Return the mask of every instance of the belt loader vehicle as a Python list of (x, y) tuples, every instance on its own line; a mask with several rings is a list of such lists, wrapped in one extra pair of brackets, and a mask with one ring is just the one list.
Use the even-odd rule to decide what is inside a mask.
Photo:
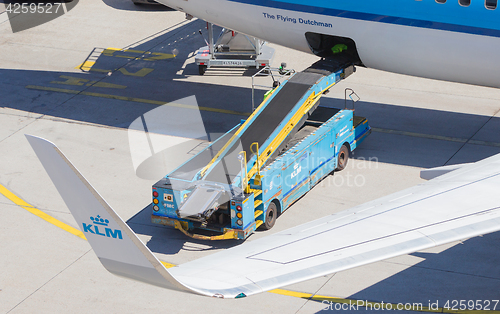
[(174, 227), (190, 237), (209, 240), (232, 239), (245, 239), (258, 228), (269, 229), (273, 227), (277, 217), (321, 180), (336, 169), (341, 170), (345, 167), (349, 154), (372, 132), (366, 119), (354, 115), (354, 110), (318, 107), (320, 97), (338, 82), (354, 72), (353, 66), (325, 70), (324, 62), (320, 61), (307, 69), (293, 75), (270, 93), (246, 121), (242, 122), (185, 163), (153, 185), (152, 222)]

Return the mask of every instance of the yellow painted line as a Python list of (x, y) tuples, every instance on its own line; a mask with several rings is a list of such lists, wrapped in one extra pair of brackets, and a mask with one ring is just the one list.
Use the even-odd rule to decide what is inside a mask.
[(94, 61), (87, 61), (74, 68), (80, 70), (90, 72), (88, 71), (103, 73), (107, 73), (115, 71), (115, 70), (125, 75), (129, 76), (144, 77), (153, 71), (155, 69), (149, 68), (142, 68), (136, 72), (130, 72), (126, 69), (125, 68), (121, 68), (113, 70), (100, 69), (94, 68), (93, 67), (96, 62)]
[(500, 147), (500, 143), (485, 141), (473, 140), (471, 140), (467, 143), (469, 144), (480, 145), (487, 146)]
[(310, 299), (313, 295), (313, 294), (298, 292), (288, 290), (280, 289), (274, 289), (267, 292), (278, 294), (300, 298)]
[(163, 261), (159, 261), (166, 267), (164, 268), (171, 268), (177, 266), (174, 264), (168, 263)]
[(155, 69), (149, 68), (142, 68), (136, 72), (130, 72), (124, 68), (120, 68), (116, 71), (118, 71), (123, 74), (129, 76), (144, 77), (153, 71)]
[[(177, 57), (175, 54), (170, 54), (157, 52), (143, 51), (142, 50), (126, 49), (124, 50), (116, 48), (106, 48), (102, 53), (102, 55), (110, 57), (115, 57), (131, 59), (139, 59), (145, 57), (141, 60), (154, 61), (169, 59)], [(117, 52), (126, 53), (138, 54), (141, 56), (121, 55), (116, 55)]]
[(142, 103), (145, 103), (157, 105), (162, 105), (174, 107), (198, 110), (236, 115), (243, 116), (249, 116), (250, 113), (223, 109), (213, 108), (208, 107), (179, 104), (172, 102), (168, 102), (146, 99), (130, 97), (108, 94), (74, 90), (32, 85), (27, 85), (26, 88), (29, 89), (45, 91), (49, 91), (90, 96), (102, 98), (113, 99)]
[(75, 67), (75, 69), (86, 71), (89, 71), (96, 62), (94, 61), (85, 61), (85, 62), (80, 64), (79, 66)]
[(113, 70), (108, 70), (102, 69), (92, 68), (88, 71), (103, 73), (109, 73), (115, 71)]
[[(2, 185), (0, 183), (0, 193), (10, 200), (15, 204), (25, 209), (31, 213), (60, 228), (65, 231), (77, 236), (84, 240), (87, 240), (83, 233), (79, 230), (68, 225), (60, 221), (38, 209), (29, 204)], [(177, 265), (169, 263), (163, 261), (159, 261), (167, 268), (171, 268)]]
[(469, 144), (487, 146), (500, 147), (500, 143), (484, 141), (474, 140), (467, 140), (467, 139), (436, 135), (419, 133), (413, 132), (403, 131), (373, 127), (372, 126), (372, 131), (382, 133), (383, 133), (408, 136), (422, 138), (430, 139), (447, 141), (461, 143), (465, 143)]
[(45, 91), (49, 91), (65, 93), (74, 94), (78, 94), (81, 92), (77, 90), (64, 89), (60, 88), (45, 87), (39, 86), (27, 85), (26, 88), (28, 89), (32, 89)]
[(153, 71), (155, 69), (149, 68), (142, 68), (139, 70), (135, 72), (130, 72), (124, 68), (121, 68), (113, 70), (101, 69), (93, 68), (89, 68), (87, 71), (102, 73), (108, 73), (116, 71), (122, 73), (122, 74), (127, 76), (144, 77)]
[[(498, 314), (500, 311), (496, 310), (454, 310), (441, 307), (434, 309), (427, 306), (422, 306), (425, 304), (416, 302), (412, 303), (396, 303), (376, 302), (364, 300), (351, 299), (347, 299), (335, 297), (310, 294), (311, 293), (305, 293), (282, 289), (274, 289), (267, 292), (315, 301), (319, 301), (328, 306), (330, 302), (335, 303), (354, 305), (361, 307), (368, 309), (387, 309), (390, 307), (391, 310), (407, 310), (421, 312), (444, 313), (459, 314), (463, 313), (470, 314)], [(409, 308), (404, 308), (407, 304)]]
[(88, 83), (87, 86), (98, 87), (105, 88), (122, 89), (126, 89), (127, 87), (128, 86), (116, 84), (104, 82), (100, 82), (92, 81)]
[(127, 88), (127, 86), (110, 83), (105, 82), (91, 81), (87, 79), (80, 78), (63, 75), (59, 77), (66, 80), (62, 81), (52, 81), (49, 83), (54, 84), (68, 85), (79, 86), (84, 86), (82, 85), (97, 87), (110, 88), (119, 89), (123, 89)]
[(105, 49), (101, 52), (102, 55), (109, 56), (113, 56), (114, 53), (118, 51), (122, 51), (122, 49), (109, 47)]
[[(128, 49), (122, 49), (110, 47), (105, 49), (101, 52), (99, 56), (115, 57), (138, 60), (152, 61), (156, 61), (170, 59), (177, 57), (174, 54)], [(76, 69), (84, 71), (90, 71), (106, 73), (115, 71), (116, 70), (94, 69), (93, 67), (97, 61), (93, 61), (87, 60), (75, 67)], [(154, 70), (150, 68), (144, 68), (134, 73), (129, 73), (125, 68), (116, 69), (121, 72), (125, 75), (144, 77), (148, 74)], [(130, 53), (135, 55), (127, 55), (126, 53)], [(123, 53), (125, 54), (117, 54), (115, 53)]]
[(33, 214), (58, 227), (64, 230), (85, 240), (86, 239), (84, 235), (81, 231), (66, 224), (58, 220), (38, 209), (27, 203), (16, 195), (0, 184), (0, 193), (17, 205), (23, 208)]
[[(77, 236), (84, 240), (87, 240), (81, 231), (66, 224), (45, 213), (29, 204), (2, 185), (0, 183), (0, 193), (17, 205), (33, 214), (58, 227), (65, 231)], [(391, 304), (393, 310), (397, 310), (397, 304), (380, 302), (375, 302), (362, 300), (348, 299), (318, 295), (282, 289), (275, 289), (267, 292), (283, 295), (315, 301), (339, 303), (356, 304), (361, 301), (364, 304), (359, 306), (365, 308), (381, 306), (387, 308), (387, 304)], [(492, 310), (485, 311), (483, 310), (450, 310), (443, 308), (439, 308), (436, 310), (425, 307), (420, 307), (413, 311), (459, 314), (499, 314), (500, 311)], [(160, 261), (166, 269), (178, 266), (174, 264)]]
[(64, 75), (61, 75), (60, 78), (65, 79), (64, 81), (52, 81), (49, 83), (54, 84), (60, 84), (69, 85), (82, 86), (89, 82), (90, 82), (90, 80), (77, 77), (73, 77)]

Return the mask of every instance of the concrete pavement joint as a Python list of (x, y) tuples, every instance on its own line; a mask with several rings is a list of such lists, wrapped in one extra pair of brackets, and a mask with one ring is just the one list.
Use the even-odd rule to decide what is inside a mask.
[[(46, 115), (44, 114), (40, 116), (32, 119), (35, 119), (24, 126), (18, 130), (12, 133), (8, 136), (0, 141), (1, 142), (5, 141), (4, 140), (9, 138), (20, 131), (33, 123), (39, 119), (43, 118)], [(63, 101), (59, 104), (55, 106), (55, 108), (59, 107), (63, 105), (75, 97), (76, 97), (79, 92), (77, 90), (76, 92), (78, 93), (69, 93), (74, 95), (72, 96), (67, 99)], [(106, 77), (104, 77), (99, 80), (96, 80), (94, 84), (98, 83)], [(91, 87), (93, 86), (91, 85), (86, 88), (87, 89)]]
[[(178, 23), (170, 27), (158, 32), (140, 40), (133, 43), (123, 48), (124, 49), (128, 49), (131, 47), (135, 47), (148, 40), (159, 37), (160, 35), (178, 27), (179, 27), (179, 31), (182, 27), (180, 26), (184, 26), (189, 23), (191, 22), (187, 20)], [(177, 32), (171, 36), (168, 38), (172, 37), (177, 34)], [(159, 46), (157, 45), (152, 48)]]
[(235, 115), (244, 116), (249, 116), (250, 113), (230, 110), (207, 107), (186, 105), (169, 102), (160, 101), (147, 99), (108, 94), (74, 90), (31, 85), (27, 85), (26, 88), (30, 89), (46, 91), (51, 91), (64, 93), (75, 94), (70, 99), (78, 95), (89, 96), (95, 97), (112, 99), (135, 102), (142, 103), (146, 103), (156, 105), (163, 105), (182, 108), (205, 111), (215, 112)]
[[(390, 134), (400, 135), (414, 137), (430, 139), (461, 143), (465, 144), (469, 144), (485, 146), (500, 147), (500, 143), (491, 142), (459, 138), (444, 136), (427, 134), (412, 132), (387, 129), (382, 128), (372, 127), (372, 131), (375, 132)], [(476, 132), (471, 138), (477, 133)]]
[(29, 204), (7, 189), (7, 188), (0, 184), (0, 194), (2, 194), (10, 200), (15, 204), (23, 208), (31, 213), (64, 230), (85, 240), (87, 240), (81, 231), (58, 220)]
[[(318, 292), (325, 287), (327, 283), (329, 283), (331, 279), (335, 277), (336, 273), (334, 273), (333, 275), (318, 288), (312, 296), (316, 295), (317, 295)], [(299, 308), (296, 313), (298, 313), (307, 303), (307, 302), (312, 301), (316, 301), (311, 299), (313, 298), (311, 297), (312, 298), (308, 298), (306, 302)], [(286, 290), (282, 289), (280, 290), (284, 291)], [(272, 290), (268, 292), (272, 292), (274, 290)]]
[(6, 312), (6, 314), (10, 313), (13, 310), (21, 304), (28, 299), (51, 281), (62, 273), (67, 269), (78, 261), (84, 256), (89, 253), (93, 249), (89, 249), (88, 251), (83, 254), (74, 261), (67, 266), (51, 278), (39, 287), (36, 289), (21, 301), (13, 307), (13, 308)]
[[(86, 240), (82, 232), (72, 227), (67, 225), (48, 215), (35, 208), (11, 192), (2, 185), (0, 183), (0, 194), (2, 194), (17, 205), (27, 210), (43, 219), (64, 230), (78, 236), (83, 239)], [(315, 295), (335, 276), (333, 276), (325, 282), (314, 294), (298, 292), (284, 289), (274, 289), (267, 292), (300, 298), (307, 300), (296, 312), (297, 313), (302, 309), (309, 300), (318, 302), (319, 301), (323, 302), (344, 303), (352, 304), (354, 302), (356, 303), (361, 300), (349, 299), (345, 299), (334, 297), (319, 295)], [(7, 312), (8, 313), (13, 310), (51, 281), (93, 249), (90, 249), (42, 285)], [(475, 313), (482, 314), (484, 313), (499, 314), (500, 311), (474, 311), (470, 310), (458, 311), (445, 311), (444, 307), (436, 310), (425, 308), (417, 311), (424, 312), (457, 313)], [(171, 268), (178, 265), (166, 262), (159, 260), (166, 268)], [(376, 302), (370, 302), (362, 301), (373, 306), (378, 305), (390, 304), (392, 303)], [(440, 270), (436, 270), (452, 273), (463, 274), (458, 272)], [(500, 280), (497, 278), (491, 278), (483, 276), (476, 276), (480, 277)], [(420, 267), (426, 269), (435, 270), (437, 269)], [(476, 275), (464, 274), (466, 275), (474, 276)], [(394, 306), (397, 304), (391, 304)]]
[[(138, 57), (130, 56), (128, 61), (123, 64), (123, 65), (119, 67), (114, 70), (108, 71), (106, 70), (105, 72), (112, 74), (116, 72), (120, 72), (126, 71), (125, 67), (135, 61), (140, 60), (148, 60), (143, 58), (145, 54), (152, 54), (151, 50), (158, 46), (172, 37), (178, 34), (188, 23), (188, 21), (182, 21), (170, 27), (148, 37), (127, 46), (121, 49), (115, 49), (113, 50), (121, 51), (130, 50), (130, 46), (131, 47), (149, 38), (155, 38), (154, 36), (158, 35), (157, 37), (166, 32), (175, 29), (177, 26), (176, 32), (174, 33), (163, 41), (154, 46), (147, 50), (141, 52), (143, 55)], [(104, 72), (105, 71), (97, 69), (93, 70), (91, 66), (87, 71), (100, 72)], [(113, 49), (111, 48), (107, 48), (100, 54), (103, 55), (106, 50)], [(81, 67), (89, 61), (85, 60), (80, 66)], [(97, 82), (97, 83), (106, 78), (106, 76)], [(94, 62), (92, 65), (96, 63)], [(94, 84), (89, 87), (94, 85)]]
[(34, 120), (29, 122), (28, 123), (17, 130), (9, 134), (9, 135), (2, 139), (1, 138), (0, 142), (6, 141), (4, 140), (8, 139), (19, 132), (32, 124), (39, 119), (43, 117), (44, 116), (39, 116), (41, 117), (30, 118)]
[(61, 118), (49, 116), (42, 116), (44, 117), (40, 117), (40, 119), (45, 120), (60, 122), (62, 122), (70, 124), (75, 124), (102, 128), (111, 129), (123, 129), (123, 127), (119, 127), (115, 126), (105, 125), (89, 122), (80, 121), (67, 119), (65, 118)]
[(428, 90), (421, 90), (405, 88), (397, 87), (392, 87), (384, 85), (379, 85), (363, 83), (358, 83), (358, 85), (363, 86), (368, 86), (372, 87), (383, 88), (393, 90), (398, 90), (415, 92), (427, 94), (445, 95), (448, 96), (456, 96), (470, 98), (475, 100), (480, 99), (497, 101), (500, 100), (496, 98), (480, 97), (467, 95), (446, 93)]
[(464, 139), (451, 137), (435, 135), (419, 133), (406, 131), (402, 131), (382, 128), (372, 127), (372, 131), (382, 133), (401, 135), (431, 139), (441, 140), (455, 142), (465, 143), (468, 140)]
[[(43, 211), (46, 211), (54, 213), (67, 214), (71, 214), (63, 211), (53, 210), (44, 208), (40, 208), (36, 207), (39, 209)], [(13, 207), (17, 207), (20, 205), (14, 204), (11, 202), (6, 202), (0, 201), (0, 205), (4, 205)]]
[(422, 266), (417, 263), (418, 264), (412, 265), (405, 264), (403, 263), (391, 262), (385, 261), (388, 263), (396, 265), (400, 265), (417, 268), (429, 270), (434, 271), (443, 272), (461, 275), (470, 276), (480, 278), (496, 280), (500, 280), (500, 278), (474, 274), (450, 270), (441, 269), (428, 267)]
[(460, 148), (443, 164), (445, 165), (461, 150), (464, 148), (467, 143), (468, 143), (475, 144), (471, 142), (479, 143), (484, 141), (476, 141), (471, 139), (483, 128), (500, 112), (500, 109), (499, 109), (480, 127), (478, 129)]
[(24, 46), (31, 47), (42, 48), (55, 50), (60, 51), (67, 51), (84, 52), (84, 50), (75, 49), (71, 49), (58, 47), (53, 47), (41, 45), (32, 44), (13, 42), (7, 42), (7, 44), (12, 45)]

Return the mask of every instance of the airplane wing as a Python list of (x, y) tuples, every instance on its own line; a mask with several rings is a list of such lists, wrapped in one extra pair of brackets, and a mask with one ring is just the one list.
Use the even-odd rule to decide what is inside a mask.
[(471, 164), (472, 163), (467, 163), (465, 164), (458, 164), (442, 166), (433, 168), (425, 169), (421, 170), (420, 175), (421, 179), (429, 180), (445, 174), (449, 172), (454, 171), (463, 167)]
[[(108, 204), (100, 196), (54, 144), (40, 138), (27, 135), (28, 140), (75, 218), (104, 267), (114, 274), (172, 289), (181, 290), (215, 297), (234, 298), (247, 296), (287, 285), (423, 249), (500, 230), (500, 154), (471, 164), (464, 165), (422, 184), (335, 214), (201, 258), (172, 268), (166, 269)], [(103, 219), (107, 226), (99, 224)]]

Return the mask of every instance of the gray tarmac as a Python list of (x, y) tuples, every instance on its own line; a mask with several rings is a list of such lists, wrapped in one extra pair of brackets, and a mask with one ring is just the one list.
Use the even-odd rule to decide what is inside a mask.
[[(499, 232), (376, 263), (285, 287), (281, 294), (268, 292), (238, 300), (221, 300), (166, 290), (113, 276), (102, 267), (87, 242), (30, 212), (31, 206), (72, 227), (78, 227), (23, 135), (39, 135), (55, 143), (160, 259), (173, 264), (179, 264), (234, 246), (239, 242), (208, 242), (189, 239), (176, 230), (150, 224), (150, 186), (167, 173), (157, 172), (157, 178), (139, 177), (133, 165), (134, 151), (130, 149), (128, 128), (133, 121), (157, 107), (177, 125), (165, 131), (162, 138), (172, 145), (191, 139), (178, 147), (165, 169), (170, 169), (186, 160), (210, 139), (230, 129), (251, 112), (251, 76), (256, 70), (211, 70), (199, 77), (193, 53), (205, 43), (197, 31), (206, 25), (202, 20), (184, 20), (184, 14), (157, 6), (136, 6), (126, 0), (86, 0), (64, 15), (37, 27), (13, 34), (1, 3), (0, 12), (0, 183), (4, 188), (0, 198), (0, 313), (230, 313), (319, 313), (337, 308), (331, 298), (405, 304), (422, 303), (424, 307), (437, 302), (440, 308), (457, 300), (500, 300)], [(362, 99), (355, 104), (356, 114), (367, 117), (374, 131), (354, 153), (345, 171), (329, 176), (281, 216), (272, 230), (251, 235), (250, 241), (421, 183), (419, 172), (424, 168), (474, 161), (500, 153), (500, 90), (424, 79), (359, 68), (356, 73), (336, 86), (320, 101), (324, 106), (344, 107), (344, 88), (353, 88)], [(271, 44), (276, 49), (275, 66), (283, 62), (298, 71), (305, 69), (318, 58)], [(178, 100), (194, 95), (201, 110), (200, 115), (209, 138), (193, 137), (192, 119), (197, 111)], [(340, 312), (357, 313), (368, 309), (351, 307)], [(12, 195), (17, 196), (30, 205), (19, 206)]]

